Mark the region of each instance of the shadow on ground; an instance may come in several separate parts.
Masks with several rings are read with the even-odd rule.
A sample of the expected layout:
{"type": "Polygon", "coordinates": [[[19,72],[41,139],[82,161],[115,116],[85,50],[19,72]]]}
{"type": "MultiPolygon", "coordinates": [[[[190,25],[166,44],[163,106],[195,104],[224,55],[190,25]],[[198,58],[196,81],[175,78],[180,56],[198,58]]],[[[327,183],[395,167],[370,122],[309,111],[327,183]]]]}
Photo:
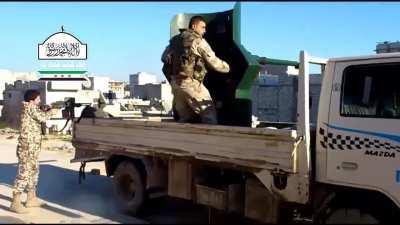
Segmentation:
{"type": "Polygon", "coordinates": [[[193,204],[191,201],[167,197],[161,197],[163,198],[152,199],[145,204],[138,216],[153,224],[240,224],[244,225],[253,224],[259,224],[254,221],[245,218],[236,214],[231,213],[231,214],[224,213],[220,211],[206,206],[193,204]]]}
{"type": "MultiPolygon", "coordinates": [[[[143,223],[142,219],[154,224],[219,224],[223,223],[244,224],[251,224],[253,223],[239,216],[224,214],[204,206],[194,204],[189,201],[179,199],[164,197],[148,200],[136,218],[132,216],[121,214],[115,206],[111,178],[100,175],[92,175],[86,172],[86,178],[80,185],[78,182],[78,171],[63,168],[44,163],[51,161],[40,161],[40,171],[38,189],[38,196],[43,200],[60,205],[64,207],[76,210],[98,216],[121,223],[143,223]]],[[[16,164],[6,164],[0,163],[0,183],[6,184],[12,186],[15,178],[16,170],[16,164]]],[[[43,206],[43,208],[69,217],[75,219],[79,219],[80,215],[73,212],[48,205],[43,206]]],[[[0,197],[10,202],[11,198],[0,193],[0,197]]],[[[8,209],[0,205],[3,209],[8,210],[8,209]]]]}
{"type": "MultiPolygon", "coordinates": [[[[69,208],[105,218],[122,223],[139,223],[140,221],[133,217],[118,213],[113,200],[113,193],[111,179],[105,176],[86,174],[86,178],[80,185],[78,182],[78,173],[77,171],[51,165],[42,164],[49,161],[41,161],[38,189],[38,196],[43,200],[60,205],[64,207],[69,208]]],[[[8,164],[0,163],[0,183],[6,184],[12,186],[16,175],[16,163],[8,164]]],[[[66,210],[48,205],[42,206],[42,208],[73,218],[79,218],[81,215],[66,210]]],[[[0,198],[11,201],[11,198],[0,193],[0,198]]]]}
{"type": "Polygon", "coordinates": [[[17,218],[12,217],[8,216],[0,216],[0,224],[25,224],[25,222],[17,218]]]}

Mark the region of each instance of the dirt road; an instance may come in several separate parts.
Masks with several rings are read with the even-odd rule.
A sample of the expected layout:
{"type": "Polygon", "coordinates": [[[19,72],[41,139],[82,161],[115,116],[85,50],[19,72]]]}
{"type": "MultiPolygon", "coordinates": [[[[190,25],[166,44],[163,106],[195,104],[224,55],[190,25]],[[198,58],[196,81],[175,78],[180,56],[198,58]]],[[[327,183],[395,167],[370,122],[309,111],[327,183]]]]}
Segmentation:
{"type": "Polygon", "coordinates": [[[147,223],[146,221],[122,214],[115,209],[112,194],[112,190],[111,179],[105,176],[104,165],[102,162],[88,164],[85,171],[89,171],[94,168],[100,169],[101,175],[92,175],[88,174],[82,184],[78,184],[78,179],[79,163],[70,163],[69,160],[73,158],[73,152],[66,150],[61,150],[56,147],[63,147],[67,146],[66,142],[50,143],[51,147],[44,145],[40,157],[40,172],[38,194],[39,198],[47,204],[39,208],[32,208],[30,213],[22,215],[16,214],[8,210],[12,195],[12,187],[16,172],[16,167],[17,159],[15,154],[17,139],[16,141],[17,134],[11,139],[9,134],[0,134],[0,149],[1,153],[0,164],[0,223],[147,223]]]}
{"type": "MultiPolygon", "coordinates": [[[[0,224],[9,223],[106,223],[117,224],[121,223],[138,224],[148,223],[159,224],[206,224],[210,222],[215,224],[228,223],[235,223],[246,224],[244,221],[231,215],[227,217],[204,206],[196,205],[184,200],[163,198],[148,200],[138,218],[120,213],[115,206],[112,187],[112,180],[105,175],[104,162],[91,162],[86,165],[86,179],[79,185],[78,180],[78,174],[80,163],[69,163],[74,156],[71,143],[67,141],[46,141],[42,143],[42,150],[40,154],[40,171],[38,189],[38,197],[47,204],[38,208],[31,208],[30,214],[17,214],[8,210],[11,202],[12,192],[12,186],[15,178],[17,158],[15,153],[18,134],[11,135],[0,130],[0,149],[1,153],[0,162],[0,224]],[[92,169],[100,169],[100,175],[93,175],[88,172],[92,169]],[[213,216],[209,217],[211,211],[213,216]]],[[[22,200],[25,201],[25,195],[22,200]]]]}

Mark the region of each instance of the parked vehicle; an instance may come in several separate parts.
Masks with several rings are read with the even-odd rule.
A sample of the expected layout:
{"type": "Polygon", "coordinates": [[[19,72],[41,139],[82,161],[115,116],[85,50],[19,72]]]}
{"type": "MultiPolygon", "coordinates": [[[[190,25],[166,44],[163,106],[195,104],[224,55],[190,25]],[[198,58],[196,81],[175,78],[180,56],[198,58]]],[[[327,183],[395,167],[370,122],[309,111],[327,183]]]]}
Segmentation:
{"type": "MultiPolygon", "coordinates": [[[[74,124],[73,141],[76,151],[73,162],[82,162],[83,168],[86,162],[104,159],[107,175],[112,177],[117,200],[124,210],[135,213],[147,198],[160,193],[234,213],[266,223],[278,223],[285,219],[324,223],[372,223],[390,221],[398,217],[400,204],[400,169],[399,165],[400,143],[400,53],[390,53],[342,58],[323,59],[311,56],[305,50],[299,53],[299,62],[267,59],[270,63],[292,65],[299,67],[297,110],[298,116],[296,125],[279,128],[271,128],[264,124],[252,127],[248,107],[248,89],[257,72],[257,63],[234,38],[231,47],[232,58],[244,63],[235,65],[230,78],[212,78],[206,82],[218,105],[219,125],[177,123],[170,119],[160,118],[156,121],[147,119],[129,120],[118,118],[84,118],[74,124]],[[319,101],[318,120],[317,125],[309,123],[309,64],[321,65],[322,87],[319,101]],[[216,91],[215,87],[221,87],[226,95],[216,91]]],[[[235,18],[236,10],[221,13],[220,22],[222,16],[235,18]]],[[[213,39],[215,43],[223,39],[220,35],[213,39]]],[[[176,20],[175,26],[183,21],[176,20]]],[[[211,34],[214,29],[211,22],[211,34]]],[[[229,34],[235,33],[234,28],[229,34]]],[[[214,20],[216,28],[218,21],[214,20]]]]}

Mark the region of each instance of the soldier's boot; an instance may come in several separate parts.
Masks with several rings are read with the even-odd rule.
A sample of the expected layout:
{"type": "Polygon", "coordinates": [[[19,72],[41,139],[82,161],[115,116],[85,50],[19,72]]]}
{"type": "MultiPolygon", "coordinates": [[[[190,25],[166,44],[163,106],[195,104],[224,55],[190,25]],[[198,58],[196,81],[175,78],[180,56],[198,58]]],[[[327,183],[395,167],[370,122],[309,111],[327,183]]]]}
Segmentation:
{"type": "Polygon", "coordinates": [[[20,214],[24,214],[29,212],[29,211],[21,202],[21,193],[14,193],[13,196],[12,202],[10,206],[10,211],[16,212],[16,213],[20,214]]]}
{"type": "Polygon", "coordinates": [[[36,195],[36,191],[32,190],[31,190],[27,192],[27,200],[25,205],[27,208],[30,207],[39,207],[43,205],[42,201],[39,200],[36,195]]]}

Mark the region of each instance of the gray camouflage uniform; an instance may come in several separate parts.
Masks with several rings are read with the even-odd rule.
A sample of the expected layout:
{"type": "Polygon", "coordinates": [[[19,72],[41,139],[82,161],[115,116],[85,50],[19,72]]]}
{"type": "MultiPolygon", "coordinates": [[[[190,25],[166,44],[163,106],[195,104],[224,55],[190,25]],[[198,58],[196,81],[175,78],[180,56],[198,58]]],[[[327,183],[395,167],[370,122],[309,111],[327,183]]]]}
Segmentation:
{"type": "MultiPolygon", "coordinates": [[[[217,124],[217,115],[215,107],[209,92],[202,82],[207,70],[204,64],[200,64],[200,73],[202,74],[200,79],[196,79],[196,76],[180,76],[176,74],[170,74],[172,91],[174,96],[175,108],[178,113],[180,122],[192,122],[199,115],[202,123],[217,124]]],[[[191,29],[184,31],[181,33],[195,36],[190,49],[192,54],[202,59],[208,67],[221,73],[228,73],[230,69],[229,65],[224,61],[218,58],[205,39],[191,29]],[[190,32],[189,34],[183,32],[190,32]]],[[[168,45],[162,55],[162,61],[164,62],[168,61],[167,57],[171,52],[172,46],[168,45]]],[[[191,70],[196,70],[192,68],[191,70]]]]}
{"type": "Polygon", "coordinates": [[[18,165],[16,179],[15,178],[13,193],[20,193],[24,191],[35,190],[38,182],[39,170],[39,165],[38,160],[41,144],[41,122],[45,122],[51,115],[50,111],[46,112],[41,111],[38,106],[31,104],[27,102],[22,102],[21,116],[20,131],[20,135],[18,139],[17,149],[16,152],[18,160],[18,165]]]}

